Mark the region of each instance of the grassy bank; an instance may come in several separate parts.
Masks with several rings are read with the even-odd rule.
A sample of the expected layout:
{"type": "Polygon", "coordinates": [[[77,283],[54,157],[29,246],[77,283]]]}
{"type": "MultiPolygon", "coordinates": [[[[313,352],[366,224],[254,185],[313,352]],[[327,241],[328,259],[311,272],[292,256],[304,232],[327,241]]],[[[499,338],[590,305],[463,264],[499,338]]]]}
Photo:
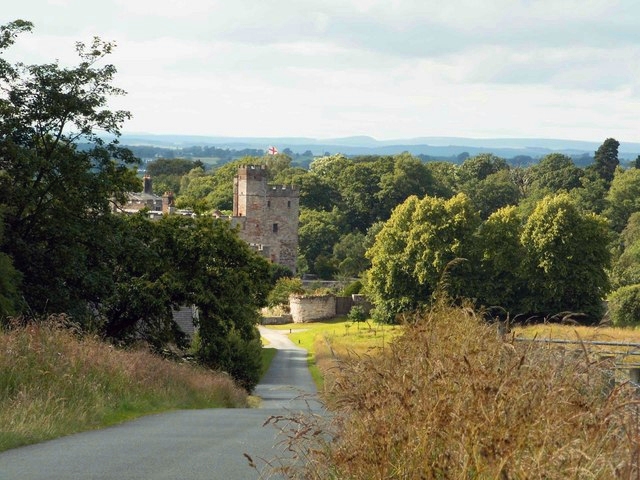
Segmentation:
{"type": "Polygon", "coordinates": [[[305,442],[292,435],[291,448],[305,457],[301,478],[359,479],[454,478],[480,479],[507,478],[592,479],[637,478],[640,465],[640,428],[637,423],[640,407],[636,391],[628,384],[612,385],[606,364],[595,363],[588,357],[555,346],[508,341],[498,337],[495,326],[488,325],[470,310],[441,306],[410,325],[379,355],[354,355],[342,359],[332,371],[336,378],[331,387],[334,423],[327,425],[313,417],[293,419],[294,432],[309,432],[305,442]],[[327,438],[334,438],[333,443],[322,443],[327,438]]]}
{"type": "Polygon", "coordinates": [[[0,333],[0,451],[57,437],[80,431],[102,427],[152,413],[176,409],[223,407],[242,407],[247,405],[247,394],[235,385],[228,376],[201,369],[191,365],[164,360],[143,350],[122,351],[91,337],[81,337],[54,320],[38,324],[32,324],[0,333]]]}

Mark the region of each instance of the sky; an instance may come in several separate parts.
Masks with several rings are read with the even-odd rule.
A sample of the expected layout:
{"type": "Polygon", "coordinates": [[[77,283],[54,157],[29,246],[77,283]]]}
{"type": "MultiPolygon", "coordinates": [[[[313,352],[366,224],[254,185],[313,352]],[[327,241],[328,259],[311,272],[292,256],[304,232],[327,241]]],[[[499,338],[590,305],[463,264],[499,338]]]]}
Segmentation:
{"type": "Polygon", "coordinates": [[[34,32],[21,35],[14,46],[2,54],[7,60],[38,64],[57,60],[63,65],[73,65],[77,40],[89,43],[95,35],[118,44],[108,61],[118,68],[113,84],[126,90],[128,95],[111,101],[111,108],[129,110],[133,117],[123,126],[123,132],[244,137],[308,137],[321,139],[365,135],[381,140],[436,136],[480,138],[555,138],[601,142],[610,136],[622,142],[640,142],[640,2],[634,0],[95,0],[17,0],[4,3],[0,11],[0,25],[19,18],[34,22],[34,32]]]}

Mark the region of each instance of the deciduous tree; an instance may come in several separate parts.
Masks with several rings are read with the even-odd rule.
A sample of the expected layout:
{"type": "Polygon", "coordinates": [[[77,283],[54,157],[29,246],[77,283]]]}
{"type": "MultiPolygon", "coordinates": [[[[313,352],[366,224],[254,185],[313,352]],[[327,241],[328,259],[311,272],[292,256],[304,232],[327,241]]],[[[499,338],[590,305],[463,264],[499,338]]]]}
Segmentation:
{"type": "Polygon", "coordinates": [[[582,212],[567,193],[548,197],[541,201],[528,219],[521,236],[521,242],[525,251],[523,271],[529,292],[525,307],[528,312],[546,316],[566,311],[586,314],[591,321],[599,320],[603,312],[602,302],[611,287],[605,270],[610,267],[609,232],[606,219],[595,214],[582,212]]]}
{"type": "MultiPolygon", "coordinates": [[[[130,115],[124,111],[112,111],[106,108],[110,97],[125,93],[111,84],[116,71],[115,66],[103,62],[113,49],[115,44],[95,38],[90,44],[76,43],[79,65],[65,68],[58,63],[37,65],[11,64],[4,59],[0,63],[0,205],[4,205],[5,239],[1,251],[10,256],[23,277],[21,294],[32,312],[49,312],[86,313],[86,305],[100,297],[101,281],[108,272],[101,266],[100,253],[104,239],[104,217],[109,213],[113,199],[123,201],[126,191],[140,191],[140,185],[131,166],[138,162],[129,151],[119,146],[117,139],[122,124],[130,115]],[[111,137],[111,141],[104,140],[103,136],[111,137]]],[[[16,21],[0,28],[0,51],[11,45],[19,33],[32,29],[30,22],[16,21]]]]}

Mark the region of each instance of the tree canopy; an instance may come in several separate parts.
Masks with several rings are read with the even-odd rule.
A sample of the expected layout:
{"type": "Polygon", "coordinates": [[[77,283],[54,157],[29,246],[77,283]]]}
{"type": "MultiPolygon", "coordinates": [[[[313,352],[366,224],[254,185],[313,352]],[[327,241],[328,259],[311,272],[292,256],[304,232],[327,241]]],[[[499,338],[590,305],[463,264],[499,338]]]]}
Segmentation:
{"type": "MultiPolygon", "coordinates": [[[[116,71],[114,65],[102,64],[115,45],[95,38],[91,44],[76,43],[79,65],[64,68],[57,63],[38,65],[11,64],[3,60],[0,66],[0,200],[4,213],[4,240],[2,251],[9,256],[22,277],[21,294],[27,307],[34,312],[81,312],[89,301],[96,301],[100,295],[101,280],[107,272],[103,270],[97,257],[105,237],[104,217],[110,210],[112,200],[123,200],[127,191],[140,191],[140,183],[131,167],[138,162],[129,151],[119,146],[117,141],[122,123],[130,116],[126,111],[111,111],[106,108],[108,98],[125,93],[110,84],[116,71]],[[104,134],[115,138],[109,142],[103,140],[104,134]],[[88,146],[79,148],[81,142],[88,146]]],[[[16,21],[0,28],[3,49],[9,46],[20,32],[32,30],[29,22],[16,21]]]]}

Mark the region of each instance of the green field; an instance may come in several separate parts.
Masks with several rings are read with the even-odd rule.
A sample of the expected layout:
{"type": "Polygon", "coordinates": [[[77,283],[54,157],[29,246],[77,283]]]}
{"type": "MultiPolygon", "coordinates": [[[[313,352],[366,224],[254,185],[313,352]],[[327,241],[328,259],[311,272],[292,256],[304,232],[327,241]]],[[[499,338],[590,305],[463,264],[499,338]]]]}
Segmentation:
{"type": "Polygon", "coordinates": [[[281,325],[268,325],[267,328],[288,332],[293,343],[307,350],[309,366],[312,376],[319,390],[323,390],[326,371],[331,368],[336,358],[347,358],[351,356],[371,355],[383,351],[388,346],[388,342],[401,332],[401,326],[381,325],[370,322],[352,322],[343,317],[334,319],[320,322],[301,323],[281,325]]]}

